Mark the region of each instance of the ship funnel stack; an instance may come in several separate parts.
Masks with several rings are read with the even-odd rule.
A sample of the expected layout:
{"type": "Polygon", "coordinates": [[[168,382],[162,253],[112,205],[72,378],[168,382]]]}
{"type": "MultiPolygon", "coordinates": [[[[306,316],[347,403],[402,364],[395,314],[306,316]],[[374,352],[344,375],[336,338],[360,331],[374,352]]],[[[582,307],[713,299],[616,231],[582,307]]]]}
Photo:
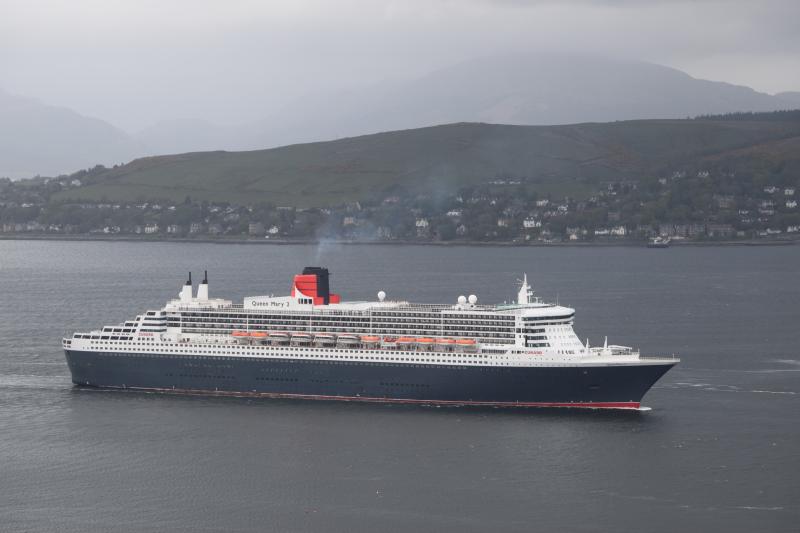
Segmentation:
{"type": "Polygon", "coordinates": [[[531,303],[532,299],[533,292],[530,286],[527,281],[527,276],[528,275],[524,274],[522,284],[518,293],[518,304],[525,305],[531,303]]]}
{"type": "Polygon", "coordinates": [[[204,273],[204,278],[198,287],[197,295],[197,299],[203,301],[207,301],[209,298],[209,292],[207,272],[206,270],[204,273]]]}
{"type": "Polygon", "coordinates": [[[295,275],[291,291],[291,296],[297,298],[301,297],[310,299],[313,305],[320,305],[337,304],[341,302],[339,294],[330,293],[329,272],[327,268],[317,267],[305,267],[300,275],[295,275]]]}
{"type": "Polygon", "coordinates": [[[179,294],[180,301],[187,303],[191,301],[192,297],[192,285],[191,272],[189,272],[189,277],[188,279],[182,288],[179,294]]]}

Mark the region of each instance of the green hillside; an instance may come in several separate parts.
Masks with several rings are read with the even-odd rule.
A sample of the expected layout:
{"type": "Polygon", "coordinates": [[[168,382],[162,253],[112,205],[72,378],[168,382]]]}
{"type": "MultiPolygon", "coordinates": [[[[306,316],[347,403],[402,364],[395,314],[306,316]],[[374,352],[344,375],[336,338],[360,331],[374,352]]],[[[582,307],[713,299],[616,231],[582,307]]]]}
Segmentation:
{"type": "Polygon", "coordinates": [[[385,133],[250,152],[206,152],[144,158],[90,176],[83,186],[58,193],[54,200],[87,200],[132,201],[138,198],[182,201],[187,195],[196,200],[213,200],[248,204],[263,201],[277,205],[318,206],[337,205],[347,201],[380,198],[394,191],[434,194],[486,182],[500,176],[518,177],[547,192],[576,194],[596,188],[598,183],[613,180],[636,180],[710,162],[733,160],[751,169],[773,172],[799,158],[797,149],[800,138],[800,120],[770,120],[755,114],[751,120],[716,120],[712,117],[696,120],[651,120],[552,126],[517,126],[463,123],[385,133]]]}

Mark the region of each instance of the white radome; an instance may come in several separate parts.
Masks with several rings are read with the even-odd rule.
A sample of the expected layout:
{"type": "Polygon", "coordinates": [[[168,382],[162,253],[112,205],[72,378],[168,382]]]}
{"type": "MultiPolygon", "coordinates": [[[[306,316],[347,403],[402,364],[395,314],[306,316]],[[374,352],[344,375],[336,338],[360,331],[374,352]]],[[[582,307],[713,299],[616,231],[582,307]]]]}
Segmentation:
{"type": "Polygon", "coordinates": [[[458,303],[463,305],[464,304],[468,301],[467,300],[466,296],[462,295],[461,294],[458,298],[458,303]]]}
{"type": "Polygon", "coordinates": [[[377,295],[379,301],[382,302],[385,300],[386,296],[386,295],[385,291],[379,291],[377,295]]]}
{"type": "Polygon", "coordinates": [[[471,294],[468,298],[469,303],[473,305],[475,305],[477,302],[477,296],[473,294],[471,294]]]}

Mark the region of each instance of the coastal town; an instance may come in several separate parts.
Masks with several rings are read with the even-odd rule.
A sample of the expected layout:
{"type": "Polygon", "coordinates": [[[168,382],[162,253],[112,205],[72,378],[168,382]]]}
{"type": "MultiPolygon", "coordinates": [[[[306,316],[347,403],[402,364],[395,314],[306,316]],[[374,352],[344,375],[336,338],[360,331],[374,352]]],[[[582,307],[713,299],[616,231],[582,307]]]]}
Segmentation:
{"type": "Polygon", "coordinates": [[[539,193],[536,180],[506,176],[488,178],[485,184],[435,196],[401,191],[329,207],[280,206],[261,201],[250,205],[193,200],[189,195],[181,202],[140,198],[133,202],[55,200],[56,195],[80,188],[88,171],[55,178],[37,178],[19,181],[0,179],[0,233],[4,236],[124,236],[146,238],[296,240],[338,239],[347,241],[557,243],[645,241],[660,236],[676,241],[793,240],[800,237],[797,178],[768,179],[755,177],[737,177],[732,171],[675,170],[668,175],[636,181],[609,182],[582,196],[570,197],[539,193]]]}

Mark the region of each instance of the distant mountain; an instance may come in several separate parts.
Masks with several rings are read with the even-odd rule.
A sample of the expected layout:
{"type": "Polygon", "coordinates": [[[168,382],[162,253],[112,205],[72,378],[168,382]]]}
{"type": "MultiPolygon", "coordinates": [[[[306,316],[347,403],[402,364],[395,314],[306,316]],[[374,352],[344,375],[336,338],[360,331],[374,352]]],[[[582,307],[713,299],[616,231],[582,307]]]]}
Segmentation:
{"type": "Polygon", "coordinates": [[[734,172],[763,171],[796,173],[800,168],[800,111],[773,116],[708,117],[701,120],[650,120],[551,126],[523,126],[464,123],[399,131],[257,151],[235,152],[207,152],[143,158],[84,180],[87,185],[58,193],[57,200],[99,200],[132,201],[138,198],[181,201],[186,197],[243,204],[269,202],[277,205],[328,206],[359,200],[379,200],[396,193],[433,195],[454,193],[461,187],[487,183],[500,175],[524,179],[538,190],[574,195],[579,191],[594,190],[604,181],[653,179],[680,170],[730,165],[734,172]]]}
{"type": "Polygon", "coordinates": [[[675,118],[741,111],[765,111],[800,107],[800,93],[784,93],[774,96],[730,84],[696,79],[676,69],[642,62],[622,61],[589,56],[549,54],[528,55],[519,54],[474,59],[406,82],[387,82],[351,91],[328,92],[301,98],[275,115],[238,126],[219,126],[200,120],[165,120],[131,136],[103,121],[0,91],[0,176],[20,177],[61,174],[96,165],[122,163],[140,155],[222,150],[258,150],[271,147],[458,122],[479,122],[521,125],[551,125],[636,119],[675,118]]]}
{"type": "Polygon", "coordinates": [[[775,97],[789,104],[794,108],[800,108],[800,91],[789,91],[787,92],[776,93],[775,97]]]}
{"type": "MultiPolygon", "coordinates": [[[[414,80],[381,84],[359,90],[320,94],[302,98],[272,117],[236,128],[191,128],[181,134],[180,145],[189,150],[208,147],[208,137],[218,140],[217,149],[240,150],[260,148],[456,122],[479,122],[526,125],[550,125],[635,119],[676,118],[741,111],[768,111],[796,107],[789,98],[783,99],[740,86],[697,79],[675,69],[649,63],[614,60],[594,56],[551,54],[525,55],[521,54],[479,58],[431,73],[414,80]]],[[[139,138],[160,153],[171,153],[173,145],[159,141],[171,135],[158,133],[157,128],[139,138]]]]}
{"type": "Polygon", "coordinates": [[[98,164],[108,165],[126,162],[133,158],[147,153],[143,147],[126,133],[101,120],[83,116],[69,109],[47,105],[35,100],[13,95],[0,90],[0,177],[22,178],[37,175],[55,175],[71,172],[98,164]]]}

